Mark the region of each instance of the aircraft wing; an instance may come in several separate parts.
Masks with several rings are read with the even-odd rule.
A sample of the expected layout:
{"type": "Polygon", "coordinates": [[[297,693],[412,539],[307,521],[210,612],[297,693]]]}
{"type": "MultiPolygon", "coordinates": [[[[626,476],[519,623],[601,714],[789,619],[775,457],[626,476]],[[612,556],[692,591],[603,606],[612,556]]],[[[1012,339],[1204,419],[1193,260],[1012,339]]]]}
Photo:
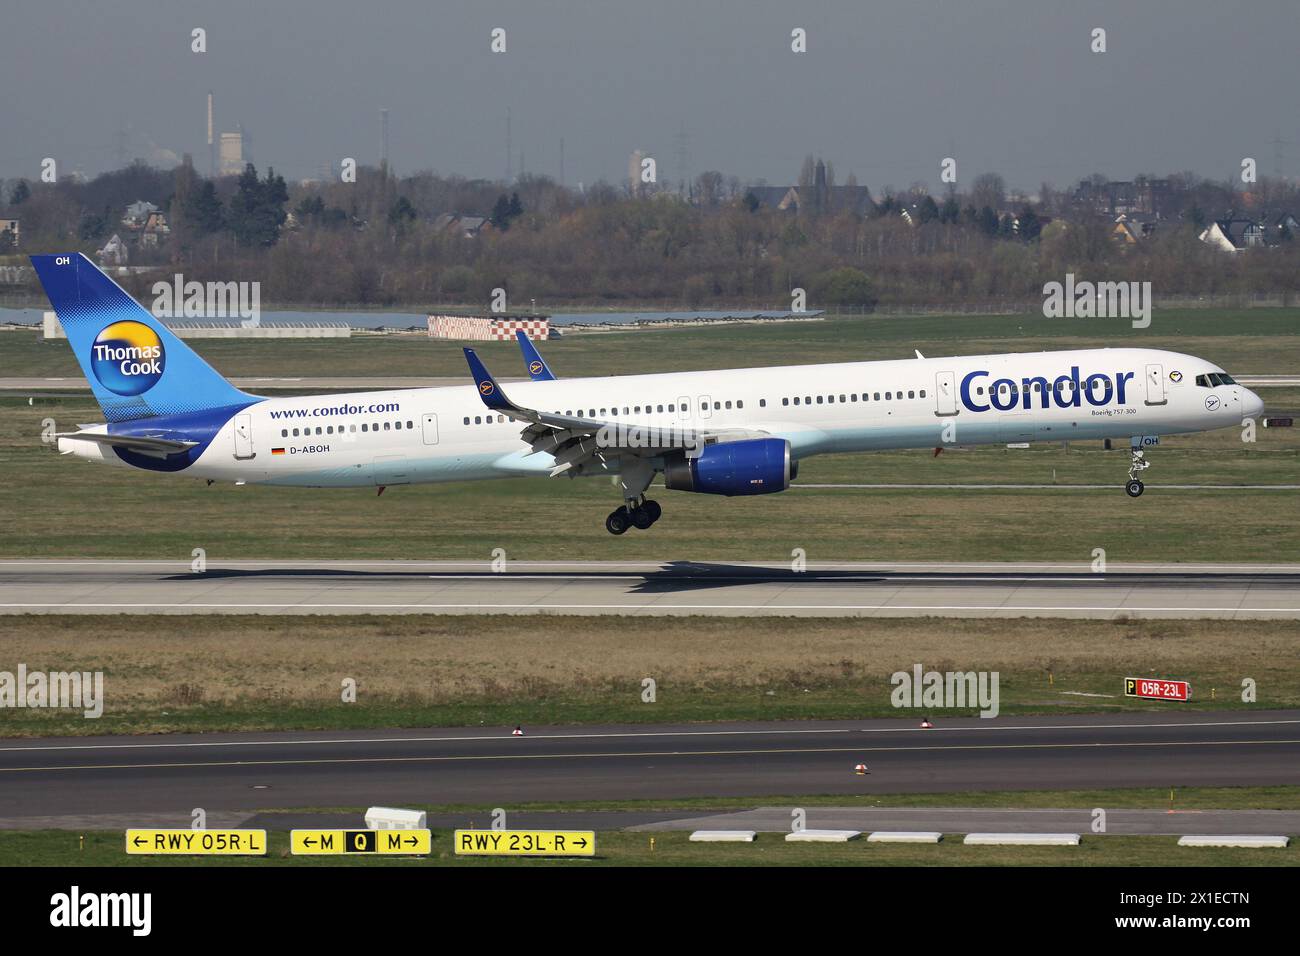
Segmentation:
{"type": "Polygon", "coordinates": [[[168,439],[159,437],[118,435],[100,432],[81,431],[66,433],[56,433],[56,438],[87,441],[161,458],[186,451],[200,443],[193,441],[168,439]]]}
{"type": "Polygon", "coordinates": [[[527,423],[520,435],[533,449],[529,454],[546,453],[557,460],[550,477],[566,474],[571,478],[581,474],[591,465],[600,471],[612,459],[628,456],[651,458],[675,451],[698,451],[708,444],[767,436],[765,432],[746,429],[700,429],[684,426],[655,427],[644,424],[566,415],[532,409],[517,404],[511,400],[472,349],[463,348],[481,399],[490,410],[527,423]]]}
{"type": "Polygon", "coordinates": [[[523,330],[516,330],[516,337],[524,359],[526,370],[532,381],[543,381],[554,380],[556,377],[529,338],[523,330]]]}

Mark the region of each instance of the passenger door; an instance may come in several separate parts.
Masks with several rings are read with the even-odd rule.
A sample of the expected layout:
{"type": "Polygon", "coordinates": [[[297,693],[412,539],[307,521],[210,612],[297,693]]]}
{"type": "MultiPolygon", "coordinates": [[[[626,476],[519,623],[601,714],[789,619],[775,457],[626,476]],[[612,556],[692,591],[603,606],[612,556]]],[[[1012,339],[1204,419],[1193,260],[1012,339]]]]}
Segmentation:
{"type": "Polygon", "coordinates": [[[711,417],[711,397],[708,395],[701,395],[699,398],[699,418],[703,419],[707,419],[711,417]]]}
{"type": "Polygon", "coordinates": [[[958,414],[955,375],[952,371],[941,371],[936,374],[936,416],[951,416],[958,414]]]}
{"type": "Polygon", "coordinates": [[[1167,405],[1167,398],[1163,367],[1159,364],[1146,365],[1146,405],[1167,405]]]}
{"type": "Polygon", "coordinates": [[[238,460],[248,460],[255,457],[251,427],[251,414],[244,413],[236,415],[234,425],[234,440],[235,448],[234,457],[238,460]]]}
{"type": "Polygon", "coordinates": [[[436,445],[439,439],[438,430],[438,423],[436,414],[432,413],[425,413],[422,418],[423,438],[424,445],[436,445]]]}

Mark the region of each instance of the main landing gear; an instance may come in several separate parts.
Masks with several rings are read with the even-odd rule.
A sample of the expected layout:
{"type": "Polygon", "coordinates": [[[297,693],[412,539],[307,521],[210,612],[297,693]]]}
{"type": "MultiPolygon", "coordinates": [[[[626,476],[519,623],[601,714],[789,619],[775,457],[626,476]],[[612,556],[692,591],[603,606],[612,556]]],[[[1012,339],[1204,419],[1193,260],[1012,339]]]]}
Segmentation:
{"type": "Polygon", "coordinates": [[[1143,471],[1150,467],[1150,462],[1145,459],[1144,452],[1135,448],[1131,452],[1131,464],[1129,472],[1129,479],[1125,486],[1126,494],[1134,498],[1141,496],[1144,490],[1144,484],[1137,476],[1143,471]]]}
{"type": "Polygon", "coordinates": [[[606,518],[605,526],[611,534],[620,535],[626,532],[630,526],[642,530],[648,529],[661,517],[662,509],[658,502],[641,497],[634,502],[630,500],[626,505],[616,509],[606,518]]]}

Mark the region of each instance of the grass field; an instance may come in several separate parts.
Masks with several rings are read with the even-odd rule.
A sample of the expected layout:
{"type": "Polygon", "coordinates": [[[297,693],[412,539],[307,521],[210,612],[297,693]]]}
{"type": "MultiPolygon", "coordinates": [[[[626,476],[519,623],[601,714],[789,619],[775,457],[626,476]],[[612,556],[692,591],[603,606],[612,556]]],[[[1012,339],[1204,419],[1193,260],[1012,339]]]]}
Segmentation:
{"type": "Polygon", "coordinates": [[[936,845],[901,845],[869,844],[860,839],[846,844],[788,844],[777,834],[761,834],[753,844],[691,844],[685,832],[651,834],[618,832],[599,832],[594,859],[512,859],[454,856],[452,831],[434,830],[431,855],[424,857],[294,857],[289,854],[289,833],[269,833],[266,857],[158,857],[126,856],[123,832],[0,831],[0,858],[11,866],[103,867],[108,866],[423,866],[520,867],[661,866],[1156,866],[1300,866],[1300,850],[1295,843],[1284,849],[1183,848],[1173,836],[1085,836],[1078,847],[998,847],[962,845],[960,835],[949,835],[936,845]]]}
{"type": "MultiPolygon", "coordinates": [[[[608,479],[521,479],[390,488],[382,498],[368,488],[325,490],[216,485],[60,457],[39,440],[43,419],[52,418],[60,429],[99,419],[99,412],[88,396],[83,399],[0,399],[0,466],[7,486],[0,557],[144,557],[188,562],[192,548],[203,547],[214,564],[226,559],[324,557],[489,560],[495,547],[517,560],[739,560],[787,563],[794,548],[804,548],[810,561],[1015,560],[1091,561],[1093,548],[1105,548],[1111,561],[1300,561],[1300,497],[1295,491],[1173,490],[1162,485],[1297,483],[1300,479],[1300,433],[1295,429],[1258,429],[1256,443],[1243,443],[1238,429],[1168,439],[1152,454],[1146,495],[1128,500],[1120,488],[1127,472],[1127,448],[1105,453],[1097,442],[1016,450],[994,447],[949,451],[935,459],[927,450],[812,457],[803,463],[797,484],[782,495],[732,499],[658,491],[666,516],[649,532],[613,537],[603,529],[604,517],[620,498],[608,479]],[[811,484],[876,483],[1044,483],[1106,485],[1093,491],[809,488],[811,484]]],[[[1293,412],[1300,407],[1300,389],[1267,389],[1270,412],[1293,412]]]]}
{"type": "Polygon", "coordinates": [[[1017,620],[948,622],[933,620],[764,619],[690,618],[667,623],[651,619],[547,618],[547,627],[527,618],[470,616],[317,618],[235,617],[4,617],[4,669],[104,671],[105,708],[100,720],[58,710],[5,709],[0,735],[24,735],[441,726],[505,727],[546,724],[887,717],[917,719],[890,706],[890,675],[920,662],[926,669],[999,671],[1002,714],[1168,711],[1169,707],[1122,697],[1122,678],[1152,674],[1191,680],[1195,709],[1300,708],[1294,661],[1300,623],[1163,621],[1115,622],[1017,620]],[[1241,681],[1248,676],[1259,686],[1256,704],[1240,702],[1241,681]],[[346,677],[357,681],[357,702],[342,703],[341,686],[346,677]],[[641,702],[644,677],[657,681],[657,702],[641,702]]]}
{"type": "MultiPolygon", "coordinates": [[[[916,348],[929,357],[1097,347],[1150,347],[1193,354],[1218,363],[1234,375],[1300,372],[1300,309],[1262,310],[1179,310],[1154,312],[1149,329],[1134,329],[1124,320],[1050,319],[1031,315],[834,318],[823,321],[576,333],[544,344],[543,352],[558,376],[568,377],[826,362],[911,358],[916,348]]],[[[346,376],[377,375],[469,377],[459,343],[414,336],[360,336],[347,339],[290,339],[197,340],[193,345],[216,369],[229,376],[346,376]]],[[[0,376],[78,376],[80,372],[66,341],[40,339],[40,331],[0,331],[0,376]]],[[[522,375],[522,363],[514,343],[480,343],[478,351],[498,376],[522,375]]]]}

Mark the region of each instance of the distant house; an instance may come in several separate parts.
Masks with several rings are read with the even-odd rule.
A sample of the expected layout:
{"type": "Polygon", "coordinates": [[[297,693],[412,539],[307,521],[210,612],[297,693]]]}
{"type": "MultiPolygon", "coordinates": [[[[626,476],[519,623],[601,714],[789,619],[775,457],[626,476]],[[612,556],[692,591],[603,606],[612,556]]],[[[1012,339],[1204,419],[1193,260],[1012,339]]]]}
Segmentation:
{"type": "MultiPolygon", "coordinates": [[[[1295,216],[1288,212],[1284,212],[1274,218],[1270,224],[1269,237],[1270,242],[1284,241],[1288,239],[1300,239],[1300,221],[1295,216]]],[[[0,220],[0,229],[4,221],[0,220]]]]}
{"type": "Polygon", "coordinates": [[[1200,240],[1224,251],[1233,252],[1265,244],[1265,229],[1259,222],[1249,219],[1235,218],[1215,221],[1200,234],[1200,240]]]}
{"type": "Polygon", "coordinates": [[[490,224],[489,220],[483,217],[472,217],[468,216],[459,218],[456,226],[463,238],[473,238],[477,236],[485,230],[490,230],[490,224]]]}
{"type": "Polygon", "coordinates": [[[139,231],[143,229],[151,216],[160,210],[157,206],[146,201],[137,201],[128,206],[120,223],[128,229],[139,231]]]}
{"type": "Polygon", "coordinates": [[[122,266],[127,264],[129,257],[128,247],[118,234],[113,234],[104,247],[96,251],[96,255],[101,266],[122,266]]]}
{"type": "Polygon", "coordinates": [[[20,220],[15,218],[0,218],[0,234],[7,233],[11,234],[10,241],[13,247],[17,247],[20,239],[20,220]]]}
{"type": "Polygon", "coordinates": [[[816,166],[814,183],[808,186],[755,186],[748,189],[746,195],[752,195],[761,207],[783,211],[793,211],[808,214],[833,214],[849,213],[857,215],[865,215],[874,210],[874,204],[868,188],[863,186],[831,186],[827,184],[825,164],[819,161],[816,166]]]}
{"type": "Polygon", "coordinates": [[[786,186],[752,186],[746,192],[746,196],[753,196],[759,207],[783,211],[791,209],[797,209],[797,188],[786,186]]]}
{"type": "Polygon", "coordinates": [[[492,227],[490,221],[484,217],[464,216],[444,213],[435,218],[432,229],[436,232],[445,232],[459,235],[463,238],[470,239],[474,238],[486,231],[491,231],[492,227]]]}
{"type": "Polygon", "coordinates": [[[1140,177],[1132,181],[1111,181],[1099,184],[1087,179],[1080,183],[1074,194],[1075,203],[1089,208],[1096,213],[1113,217],[1136,214],[1142,216],[1164,218],[1170,209],[1174,191],[1169,180],[1140,177]]]}
{"type": "Polygon", "coordinates": [[[1159,223],[1154,217],[1122,214],[1116,218],[1111,235],[1112,239],[1123,245],[1134,245],[1144,239],[1149,238],[1154,234],[1159,223]]]}
{"type": "Polygon", "coordinates": [[[159,240],[170,234],[170,227],[164,214],[160,212],[152,212],[148,217],[140,233],[140,240],[142,245],[155,247],[159,244],[159,240]]]}

